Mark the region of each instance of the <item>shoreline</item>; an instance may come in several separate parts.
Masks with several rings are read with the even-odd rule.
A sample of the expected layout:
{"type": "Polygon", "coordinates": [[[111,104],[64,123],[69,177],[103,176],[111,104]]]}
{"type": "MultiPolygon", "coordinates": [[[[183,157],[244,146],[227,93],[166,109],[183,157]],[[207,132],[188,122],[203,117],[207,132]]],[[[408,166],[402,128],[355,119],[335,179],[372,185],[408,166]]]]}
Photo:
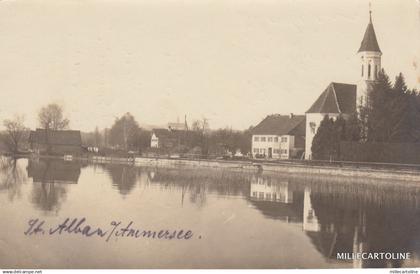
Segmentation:
{"type": "MultiPolygon", "coordinates": [[[[209,168],[226,169],[240,171],[261,172],[275,174],[282,174],[290,176],[303,176],[326,177],[360,179],[364,179],[410,181],[420,181],[420,165],[389,164],[385,163],[363,163],[307,161],[287,161],[273,162],[257,160],[226,160],[172,158],[140,157],[124,158],[97,156],[90,155],[86,157],[72,157],[67,161],[79,161],[103,164],[123,164],[139,166],[156,167],[174,167],[209,168]]],[[[64,157],[49,155],[15,155],[16,158],[41,158],[64,159],[64,157]]]]}

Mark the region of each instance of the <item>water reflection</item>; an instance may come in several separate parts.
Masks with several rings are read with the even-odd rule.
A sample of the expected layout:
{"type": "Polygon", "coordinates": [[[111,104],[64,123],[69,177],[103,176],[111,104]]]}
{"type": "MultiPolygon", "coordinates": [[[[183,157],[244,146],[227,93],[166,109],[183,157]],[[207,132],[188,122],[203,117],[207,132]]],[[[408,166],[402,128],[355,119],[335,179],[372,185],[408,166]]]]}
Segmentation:
{"type": "Polygon", "coordinates": [[[16,198],[21,198],[21,187],[23,183],[25,183],[27,178],[25,170],[18,163],[16,159],[0,157],[0,192],[7,191],[9,200],[12,201],[16,198]]]}
{"type": "MultiPolygon", "coordinates": [[[[303,230],[310,239],[315,248],[328,260],[337,260],[337,253],[380,252],[410,252],[412,256],[418,256],[420,239],[420,212],[417,201],[418,191],[413,193],[410,189],[403,188],[397,189],[393,186],[387,188],[372,186],[359,189],[338,184],[336,186],[320,181],[313,180],[310,184],[292,183],[297,179],[274,179],[270,177],[256,176],[251,181],[249,197],[251,203],[266,217],[288,221],[301,222],[303,230]]],[[[353,259],[353,267],[401,267],[403,262],[399,260],[361,260],[353,259]]]]}
{"type": "MultiPolygon", "coordinates": [[[[266,250],[276,260],[271,250],[279,247],[286,237],[291,243],[304,242],[304,248],[296,244],[295,249],[304,257],[311,253],[320,266],[344,264],[337,260],[337,253],[375,252],[410,252],[417,264],[420,253],[420,210],[419,206],[420,186],[414,185],[410,186],[391,182],[346,182],[338,180],[283,176],[249,171],[233,171],[221,169],[157,168],[109,164],[87,166],[78,162],[47,159],[17,161],[0,157],[0,194],[5,193],[9,199],[8,213],[19,210],[33,216],[32,208],[57,215],[63,212],[76,216],[89,213],[93,223],[102,222],[104,209],[121,213],[130,208],[136,208],[135,215],[158,227],[164,219],[165,225],[172,226],[180,218],[179,224],[187,223],[192,229],[216,234],[221,237],[218,243],[216,238],[211,240],[212,249],[220,248],[231,254],[252,258],[253,247],[263,248],[272,243],[266,250]],[[103,201],[95,201],[95,206],[85,207],[76,203],[87,204],[86,196],[97,199],[99,185],[103,201]],[[266,227],[274,240],[268,243],[257,234],[266,227]],[[21,200],[29,202],[29,206],[15,207],[14,203],[21,200]],[[231,239],[239,240],[230,245],[225,243],[231,239]],[[145,199],[130,199],[141,194],[145,199]],[[238,227],[247,227],[248,234],[238,227]],[[240,251],[235,249],[235,245],[241,245],[240,251]],[[33,183],[25,184],[29,177],[33,183]],[[60,210],[65,205],[65,210],[60,210]]],[[[398,267],[407,265],[407,261],[395,260],[355,260],[345,261],[344,267],[398,267]]],[[[195,250],[188,256],[199,256],[203,248],[201,242],[195,250]]],[[[287,259],[288,249],[278,251],[287,259]]],[[[206,254],[216,262],[218,254],[206,254]]],[[[156,254],[165,254],[166,248],[161,248],[156,254]]],[[[278,263],[274,266],[291,267],[278,263]]],[[[197,266],[202,266],[200,262],[197,258],[197,266]]],[[[135,213],[128,212],[127,217],[135,213]]]]}
{"type": "Polygon", "coordinates": [[[57,212],[59,209],[62,202],[66,197],[68,184],[77,184],[81,173],[81,169],[82,165],[78,162],[67,161],[54,159],[32,159],[28,161],[27,172],[29,178],[32,178],[33,184],[31,199],[32,203],[38,208],[46,212],[53,211],[57,212]]]}
{"type": "Polygon", "coordinates": [[[201,208],[206,205],[207,195],[212,194],[216,194],[220,197],[229,196],[246,196],[249,191],[249,181],[248,174],[234,173],[221,170],[207,170],[203,169],[199,170],[165,169],[148,170],[148,178],[153,185],[159,185],[164,191],[173,191],[180,190],[181,194],[180,201],[183,205],[185,197],[188,195],[189,201],[201,208]]]}
{"type": "Polygon", "coordinates": [[[113,164],[105,164],[100,166],[110,177],[112,181],[112,185],[117,188],[120,194],[124,196],[129,194],[132,191],[140,177],[141,173],[141,169],[137,167],[133,166],[113,164]]]}
{"type": "MultiPolygon", "coordinates": [[[[307,232],[317,249],[328,259],[335,259],[338,252],[410,252],[414,255],[418,254],[419,248],[412,245],[419,242],[420,220],[420,212],[418,207],[408,207],[403,204],[380,204],[373,202],[360,203],[359,201],[351,199],[351,195],[345,198],[341,195],[335,195],[332,193],[312,193],[310,197],[314,212],[317,217],[319,224],[319,228],[317,232],[307,232]]],[[[353,260],[353,267],[401,267],[402,261],[400,260],[353,260]]]]}
{"type": "Polygon", "coordinates": [[[264,177],[260,175],[254,175],[251,180],[250,187],[249,199],[252,205],[261,212],[264,216],[275,219],[280,219],[289,222],[302,222],[302,205],[303,197],[301,192],[293,191],[287,180],[279,180],[269,177],[264,177]]]}

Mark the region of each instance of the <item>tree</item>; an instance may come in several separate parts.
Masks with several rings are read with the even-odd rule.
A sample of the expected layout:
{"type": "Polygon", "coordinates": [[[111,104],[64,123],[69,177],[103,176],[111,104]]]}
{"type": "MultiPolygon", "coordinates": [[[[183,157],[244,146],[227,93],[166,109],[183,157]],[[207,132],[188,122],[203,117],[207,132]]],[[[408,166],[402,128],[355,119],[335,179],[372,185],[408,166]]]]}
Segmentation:
{"type": "Polygon", "coordinates": [[[63,111],[63,107],[57,104],[53,103],[42,108],[39,112],[38,117],[38,121],[41,128],[48,130],[62,130],[68,128],[69,124],[69,120],[66,118],[64,118],[63,111]]]}
{"type": "Polygon", "coordinates": [[[335,148],[333,140],[335,139],[334,128],[334,120],[327,115],[325,115],[313,139],[312,146],[311,151],[312,149],[312,156],[314,160],[328,160],[332,158],[333,152],[335,148]]]}
{"type": "Polygon", "coordinates": [[[95,127],[94,136],[94,143],[96,147],[97,147],[101,146],[102,142],[102,136],[98,128],[99,127],[95,127]]]}
{"type": "Polygon", "coordinates": [[[390,98],[390,102],[392,114],[389,121],[391,126],[388,133],[388,142],[411,142],[412,140],[410,133],[411,129],[410,124],[410,116],[415,114],[410,112],[410,95],[408,92],[404,77],[401,72],[396,78],[394,84],[390,98]]]}
{"type": "Polygon", "coordinates": [[[109,131],[109,143],[114,146],[122,148],[125,150],[132,149],[138,149],[139,145],[140,128],[136,120],[128,111],[125,115],[120,118],[116,118],[116,119],[112,127],[109,131]]]}
{"type": "Polygon", "coordinates": [[[358,118],[358,117],[356,113],[355,113],[350,116],[346,122],[345,135],[344,141],[357,142],[361,141],[362,135],[361,122],[358,118]]]}
{"type": "Polygon", "coordinates": [[[366,107],[367,109],[367,141],[382,142],[387,141],[387,136],[389,132],[389,122],[391,114],[390,105],[390,96],[392,89],[391,83],[387,74],[382,70],[378,75],[378,80],[374,84],[372,90],[369,95],[368,104],[366,107]]]}
{"type": "Polygon", "coordinates": [[[407,86],[405,82],[405,78],[401,72],[400,72],[398,76],[396,76],[396,77],[393,88],[396,91],[401,94],[403,94],[407,92],[407,86]]]}
{"type": "Polygon", "coordinates": [[[19,152],[19,148],[22,142],[25,138],[27,134],[26,134],[28,130],[27,129],[24,125],[24,118],[25,117],[16,115],[13,119],[7,119],[3,121],[3,124],[6,129],[6,134],[5,139],[4,141],[10,152],[14,153],[15,154],[19,152]]]}
{"type": "Polygon", "coordinates": [[[404,77],[401,73],[396,77],[393,86],[383,69],[379,74],[378,79],[373,86],[372,91],[369,96],[369,103],[367,107],[367,123],[368,129],[367,140],[371,142],[412,142],[416,140],[416,132],[418,128],[419,116],[419,110],[415,102],[413,92],[407,89],[404,77]]]}
{"type": "Polygon", "coordinates": [[[201,149],[202,154],[207,155],[209,152],[209,146],[210,140],[209,140],[208,136],[210,132],[209,126],[208,119],[204,118],[201,120],[194,120],[191,127],[194,134],[190,135],[192,136],[191,144],[195,147],[200,147],[201,149]]]}

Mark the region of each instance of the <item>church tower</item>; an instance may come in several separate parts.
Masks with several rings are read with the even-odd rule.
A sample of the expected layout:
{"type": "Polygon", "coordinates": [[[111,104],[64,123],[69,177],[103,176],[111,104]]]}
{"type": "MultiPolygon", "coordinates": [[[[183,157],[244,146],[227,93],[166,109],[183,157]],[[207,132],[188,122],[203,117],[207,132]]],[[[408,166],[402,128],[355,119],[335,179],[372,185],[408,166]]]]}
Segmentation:
{"type": "Polygon", "coordinates": [[[372,88],[373,83],[377,80],[378,75],[381,69],[381,57],[382,53],[379,47],[373,25],[372,20],[371,10],[369,10],[369,22],[367,27],[360,47],[358,51],[358,55],[360,58],[361,63],[360,72],[361,77],[359,82],[357,86],[357,107],[366,106],[368,98],[369,93],[372,88]]]}

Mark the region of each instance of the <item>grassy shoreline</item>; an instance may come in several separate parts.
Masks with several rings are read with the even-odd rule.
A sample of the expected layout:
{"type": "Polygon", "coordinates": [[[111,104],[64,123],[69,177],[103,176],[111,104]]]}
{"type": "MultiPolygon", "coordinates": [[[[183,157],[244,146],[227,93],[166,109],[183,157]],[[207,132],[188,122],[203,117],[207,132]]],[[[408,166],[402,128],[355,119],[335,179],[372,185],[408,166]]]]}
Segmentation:
{"type": "MultiPolygon", "coordinates": [[[[236,169],[246,171],[254,171],[274,173],[286,173],[290,175],[303,174],[310,176],[314,176],[353,177],[361,179],[387,179],[403,181],[405,180],[414,181],[420,181],[420,165],[387,163],[338,162],[322,161],[292,160],[281,160],[273,161],[257,159],[252,159],[246,160],[242,159],[238,160],[232,159],[202,159],[159,157],[145,157],[141,156],[125,157],[100,156],[92,154],[88,154],[80,156],[74,156],[69,160],[108,164],[121,164],[141,166],[195,167],[210,168],[236,169]]],[[[16,158],[28,158],[63,159],[63,156],[51,155],[38,155],[24,154],[8,155],[2,154],[0,155],[16,158]]]]}

